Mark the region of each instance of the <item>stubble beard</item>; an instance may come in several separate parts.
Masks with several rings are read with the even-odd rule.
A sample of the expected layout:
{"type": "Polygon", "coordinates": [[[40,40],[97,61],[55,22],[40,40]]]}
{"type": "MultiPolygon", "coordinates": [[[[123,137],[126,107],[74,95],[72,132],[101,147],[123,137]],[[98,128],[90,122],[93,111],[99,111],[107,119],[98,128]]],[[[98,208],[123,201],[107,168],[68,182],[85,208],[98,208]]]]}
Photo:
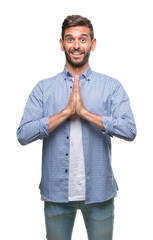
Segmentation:
{"type": "MultiPolygon", "coordinates": [[[[83,60],[79,62],[74,62],[71,58],[69,54],[71,51],[69,51],[69,53],[66,51],[64,45],[63,48],[64,46],[64,50],[66,58],[66,59],[71,66],[74,67],[81,67],[88,61],[90,54],[91,50],[91,46],[88,51],[84,56],[83,60]]],[[[78,50],[74,50],[72,51],[79,52],[79,50],[78,50]]]]}

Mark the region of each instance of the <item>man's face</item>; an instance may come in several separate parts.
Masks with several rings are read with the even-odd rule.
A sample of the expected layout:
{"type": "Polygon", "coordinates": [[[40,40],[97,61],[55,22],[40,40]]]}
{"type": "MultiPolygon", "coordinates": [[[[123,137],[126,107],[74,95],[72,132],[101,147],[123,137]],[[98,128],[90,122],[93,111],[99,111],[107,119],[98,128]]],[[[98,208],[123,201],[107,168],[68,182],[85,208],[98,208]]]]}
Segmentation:
{"type": "Polygon", "coordinates": [[[89,28],[85,26],[78,26],[76,27],[71,27],[65,30],[64,35],[64,42],[61,38],[60,40],[61,48],[62,51],[65,51],[66,59],[66,60],[71,66],[76,67],[80,67],[88,63],[88,60],[90,55],[90,51],[95,49],[95,41],[97,40],[93,39],[92,42],[90,36],[89,28]]]}

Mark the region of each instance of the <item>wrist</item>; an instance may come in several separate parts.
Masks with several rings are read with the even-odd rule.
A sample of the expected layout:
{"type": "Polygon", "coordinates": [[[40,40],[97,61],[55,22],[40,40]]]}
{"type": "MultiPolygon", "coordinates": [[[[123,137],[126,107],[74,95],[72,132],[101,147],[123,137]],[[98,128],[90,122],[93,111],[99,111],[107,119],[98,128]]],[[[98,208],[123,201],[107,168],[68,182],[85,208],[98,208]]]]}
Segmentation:
{"type": "Polygon", "coordinates": [[[73,115],[73,113],[71,109],[66,107],[63,111],[62,111],[66,118],[71,117],[69,116],[73,115]]]}
{"type": "Polygon", "coordinates": [[[83,106],[78,115],[83,118],[85,118],[86,115],[88,111],[86,111],[88,110],[84,107],[83,106]]]}

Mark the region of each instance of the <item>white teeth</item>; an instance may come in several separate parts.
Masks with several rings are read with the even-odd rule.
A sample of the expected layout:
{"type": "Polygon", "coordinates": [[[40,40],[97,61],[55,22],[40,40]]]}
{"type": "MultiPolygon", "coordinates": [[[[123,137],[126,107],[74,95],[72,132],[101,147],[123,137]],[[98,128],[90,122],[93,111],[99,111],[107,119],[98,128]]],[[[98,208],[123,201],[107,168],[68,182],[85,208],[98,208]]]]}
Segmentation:
{"type": "Polygon", "coordinates": [[[71,53],[74,55],[81,55],[81,53],[71,53]]]}

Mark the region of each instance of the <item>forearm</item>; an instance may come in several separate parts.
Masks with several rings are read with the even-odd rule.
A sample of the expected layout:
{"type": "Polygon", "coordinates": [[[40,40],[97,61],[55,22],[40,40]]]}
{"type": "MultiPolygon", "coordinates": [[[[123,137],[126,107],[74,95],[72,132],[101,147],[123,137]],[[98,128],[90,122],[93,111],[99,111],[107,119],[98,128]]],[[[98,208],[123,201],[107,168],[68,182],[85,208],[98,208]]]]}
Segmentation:
{"type": "Polygon", "coordinates": [[[132,116],[124,116],[125,117],[121,116],[117,118],[107,116],[103,116],[103,123],[105,127],[105,132],[103,132],[107,135],[115,136],[123,139],[129,141],[133,141],[135,139],[136,135],[136,125],[133,117],[132,116]]]}
{"type": "Polygon", "coordinates": [[[66,108],[65,109],[58,113],[54,115],[49,117],[49,123],[48,130],[49,134],[51,132],[57,127],[64,121],[71,116],[71,115],[70,111],[66,108]]]}
{"type": "Polygon", "coordinates": [[[98,115],[90,112],[84,108],[79,115],[83,118],[92,123],[102,130],[105,133],[103,134],[114,136],[130,141],[134,140],[134,139],[136,135],[136,128],[134,120],[135,119],[131,117],[131,118],[122,119],[121,117],[116,119],[114,119],[111,117],[98,115]]]}
{"type": "Polygon", "coordinates": [[[41,120],[32,120],[23,118],[18,129],[17,130],[17,137],[20,143],[20,144],[25,145],[32,142],[37,140],[38,139],[43,139],[43,138],[48,136],[48,118],[46,117],[44,118],[39,119],[41,120]]]}
{"type": "Polygon", "coordinates": [[[71,115],[67,108],[62,111],[48,118],[46,117],[39,120],[27,121],[23,120],[20,125],[17,131],[17,135],[19,142],[23,145],[25,145],[34,141],[38,139],[43,139],[43,138],[48,136],[48,134],[52,131],[58,126],[71,115]]]}
{"type": "Polygon", "coordinates": [[[105,130],[102,120],[102,116],[94,113],[89,112],[88,110],[84,108],[81,112],[80,114],[80,118],[81,117],[97,126],[99,128],[103,131],[105,131],[105,130]]]}

